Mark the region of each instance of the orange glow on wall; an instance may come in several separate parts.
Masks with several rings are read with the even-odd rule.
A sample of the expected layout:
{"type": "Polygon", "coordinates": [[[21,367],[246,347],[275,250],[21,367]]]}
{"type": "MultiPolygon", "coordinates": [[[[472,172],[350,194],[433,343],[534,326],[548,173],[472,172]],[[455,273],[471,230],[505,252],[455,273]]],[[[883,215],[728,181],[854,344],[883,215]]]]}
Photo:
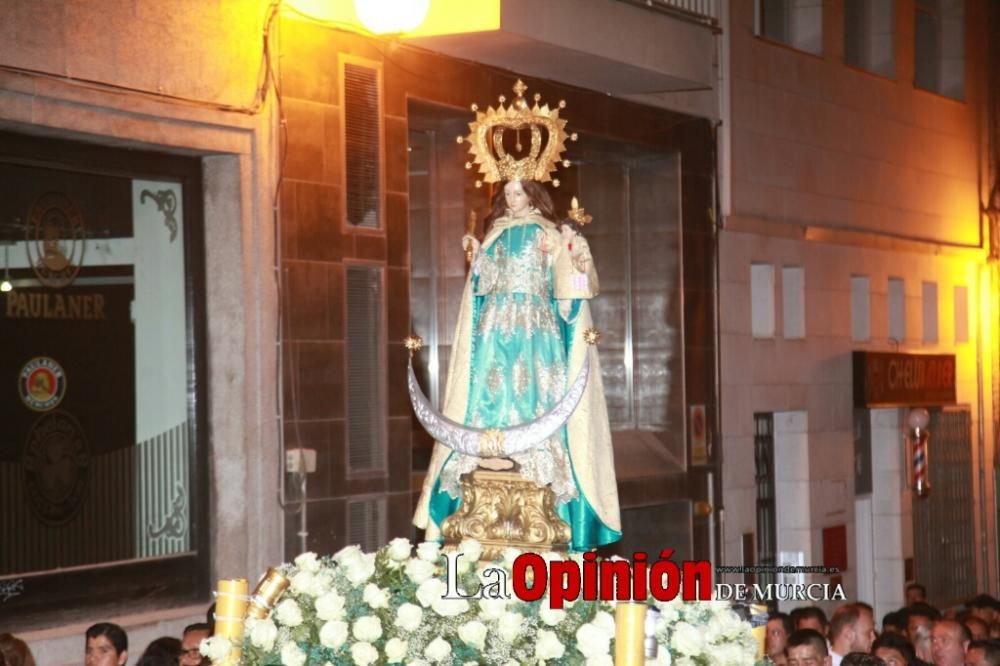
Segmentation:
{"type": "Polygon", "coordinates": [[[500,26],[500,0],[431,0],[430,7],[423,23],[413,30],[404,34],[404,37],[420,37],[490,31],[498,30],[500,26]]]}

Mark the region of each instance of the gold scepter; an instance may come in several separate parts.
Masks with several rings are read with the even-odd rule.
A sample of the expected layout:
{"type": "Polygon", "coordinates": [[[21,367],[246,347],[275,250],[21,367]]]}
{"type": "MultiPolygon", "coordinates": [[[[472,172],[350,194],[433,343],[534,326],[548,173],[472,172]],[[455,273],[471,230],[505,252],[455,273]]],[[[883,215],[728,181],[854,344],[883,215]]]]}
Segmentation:
{"type": "MultiPolygon", "coordinates": [[[[475,210],[470,210],[465,231],[465,235],[470,236],[474,234],[477,221],[477,216],[475,210]]],[[[465,255],[466,263],[472,264],[473,258],[473,244],[470,242],[465,245],[465,255]]]]}

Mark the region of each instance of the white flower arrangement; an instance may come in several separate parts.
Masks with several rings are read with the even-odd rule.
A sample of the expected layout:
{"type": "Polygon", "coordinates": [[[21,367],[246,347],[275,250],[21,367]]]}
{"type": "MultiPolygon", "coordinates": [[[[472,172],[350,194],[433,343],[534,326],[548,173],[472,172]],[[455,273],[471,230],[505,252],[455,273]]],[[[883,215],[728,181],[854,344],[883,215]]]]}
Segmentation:
{"type": "MultiPolygon", "coordinates": [[[[330,557],[304,553],[280,570],[292,583],[268,620],[248,621],[244,635],[242,662],[245,666],[360,666],[398,664],[425,666],[471,664],[506,666],[513,664],[581,664],[601,666],[614,664],[614,602],[579,600],[559,610],[549,608],[549,596],[531,603],[510,595],[512,565],[519,552],[511,548],[490,566],[507,573],[505,594],[499,598],[441,599],[448,592],[446,558],[438,543],[425,543],[413,548],[407,539],[395,539],[376,553],[369,554],[352,545],[330,557]]],[[[753,666],[757,645],[748,625],[724,602],[649,602],[662,612],[655,631],[660,650],[655,664],[753,666]]],[[[483,547],[469,539],[460,546],[457,589],[475,591],[492,581],[474,563],[483,547]]],[[[228,654],[230,646],[214,639],[201,647],[209,656],[228,654]]]]}

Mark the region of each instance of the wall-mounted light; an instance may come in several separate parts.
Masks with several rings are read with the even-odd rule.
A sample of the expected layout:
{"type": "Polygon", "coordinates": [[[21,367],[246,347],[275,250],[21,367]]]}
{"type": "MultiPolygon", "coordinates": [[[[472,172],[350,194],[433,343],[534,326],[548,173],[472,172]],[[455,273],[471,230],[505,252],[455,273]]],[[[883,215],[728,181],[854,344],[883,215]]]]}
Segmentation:
{"type": "Polygon", "coordinates": [[[372,32],[376,34],[401,34],[417,28],[426,18],[431,0],[354,0],[355,11],[362,24],[372,32]]]}
{"type": "Polygon", "coordinates": [[[10,242],[4,242],[4,278],[0,284],[0,292],[6,293],[12,291],[13,285],[10,279],[9,268],[9,252],[10,242]]]}

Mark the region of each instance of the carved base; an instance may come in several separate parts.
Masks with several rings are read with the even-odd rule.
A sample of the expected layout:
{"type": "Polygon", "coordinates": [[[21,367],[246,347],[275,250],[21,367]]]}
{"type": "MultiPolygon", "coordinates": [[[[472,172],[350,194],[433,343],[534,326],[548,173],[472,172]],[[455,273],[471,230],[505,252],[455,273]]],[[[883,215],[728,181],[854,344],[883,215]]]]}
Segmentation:
{"type": "Polygon", "coordinates": [[[524,479],[515,471],[491,471],[480,468],[462,477],[462,503],[460,509],[443,522],[442,531],[446,546],[454,546],[467,537],[475,539],[483,545],[482,560],[493,560],[506,548],[511,546],[527,551],[566,550],[571,539],[571,528],[555,512],[555,497],[550,487],[541,488],[524,479]]]}

